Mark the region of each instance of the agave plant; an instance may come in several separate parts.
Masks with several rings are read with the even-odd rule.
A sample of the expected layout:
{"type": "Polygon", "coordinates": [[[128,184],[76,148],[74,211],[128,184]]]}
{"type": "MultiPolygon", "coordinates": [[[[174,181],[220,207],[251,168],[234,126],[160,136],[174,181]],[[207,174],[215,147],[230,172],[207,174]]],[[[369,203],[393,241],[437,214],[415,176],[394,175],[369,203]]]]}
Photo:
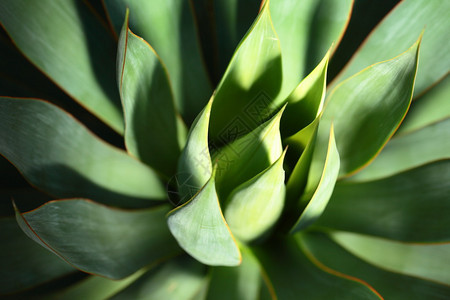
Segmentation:
{"type": "Polygon", "coordinates": [[[1,0],[0,21],[4,30],[1,40],[0,152],[2,156],[2,217],[0,221],[0,294],[13,298],[114,299],[444,299],[450,298],[450,101],[448,72],[450,68],[449,0],[414,0],[392,1],[385,8],[395,6],[390,12],[366,13],[380,3],[348,0],[184,1],[105,0],[101,2],[1,0]],[[366,39],[365,32],[384,17],[366,39]]]}

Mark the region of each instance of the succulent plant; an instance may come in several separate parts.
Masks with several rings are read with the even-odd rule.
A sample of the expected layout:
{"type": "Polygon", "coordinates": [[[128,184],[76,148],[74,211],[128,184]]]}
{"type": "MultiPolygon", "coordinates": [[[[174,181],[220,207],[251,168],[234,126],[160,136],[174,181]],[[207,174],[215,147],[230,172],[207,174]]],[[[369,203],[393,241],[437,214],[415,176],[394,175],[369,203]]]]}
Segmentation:
{"type": "Polygon", "coordinates": [[[0,136],[2,204],[0,223],[0,294],[11,298],[106,299],[450,299],[450,94],[448,74],[450,67],[449,0],[409,0],[385,2],[382,10],[379,2],[343,0],[192,1],[106,0],[102,1],[2,0],[0,4],[1,39],[0,136]]]}

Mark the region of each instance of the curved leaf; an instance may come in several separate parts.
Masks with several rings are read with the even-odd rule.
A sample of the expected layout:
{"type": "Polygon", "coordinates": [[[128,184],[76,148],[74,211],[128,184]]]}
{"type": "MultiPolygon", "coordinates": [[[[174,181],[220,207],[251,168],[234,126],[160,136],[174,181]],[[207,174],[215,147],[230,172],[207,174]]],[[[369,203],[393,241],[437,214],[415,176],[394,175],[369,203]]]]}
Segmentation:
{"type": "MultiPolygon", "coordinates": [[[[314,156],[325,157],[326,145],[328,141],[330,123],[334,124],[337,146],[341,160],[340,176],[344,176],[357,170],[373,159],[393,134],[408,110],[411,100],[417,66],[417,61],[420,38],[412,47],[402,54],[388,61],[376,64],[364,70],[345,81],[335,88],[326,103],[319,127],[318,138],[314,156]]],[[[317,169],[323,169],[318,164],[317,169]]]]}
{"type": "Polygon", "coordinates": [[[190,130],[185,147],[178,162],[178,171],[177,175],[178,191],[180,195],[180,201],[188,200],[194,196],[208,180],[211,176],[212,170],[212,164],[209,150],[208,139],[208,132],[211,108],[212,103],[211,99],[206,106],[194,122],[190,130]]]}
{"type": "Polygon", "coordinates": [[[450,261],[450,243],[442,244],[410,244],[393,241],[357,234],[342,232],[333,232],[330,237],[352,254],[365,260],[374,265],[391,271],[436,281],[447,285],[447,293],[450,293],[450,275],[446,262],[450,261]]]}
{"type": "Polygon", "coordinates": [[[419,241],[425,242],[450,241],[450,219],[446,217],[450,212],[450,163],[450,159],[423,166],[388,178],[364,183],[354,183],[338,182],[331,199],[325,211],[316,224],[320,226],[324,226],[335,229],[384,237],[392,239],[412,242],[419,241]]]}
{"type": "Polygon", "coordinates": [[[35,286],[67,274],[76,270],[66,263],[51,253],[47,251],[28,238],[22,231],[14,218],[0,218],[0,238],[2,242],[0,249],[0,278],[3,278],[0,282],[0,295],[11,293],[35,286]]]}
{"type": "MultiPolygon", "coordinates": [[[[329,268],[359,278],[372,286],[386,299],[402,299],[404,298],[421,300],[424,299],[447,299],[450,295],[450,287],[438,283],[409,276],[386,270],[385,265],[375,266],[369,263],[368,260],[363,260],[353,255],[324,234],[310,232],[301,236],[300,242],[305,250],[312,256],[329,268]]],[[[390,256],[383,250],[377,252],[377,255],[390,256]]],[[[416,262],[412,260],[407,263],[412,266],[415,266],[416,262]]],[[[426,270],[431,270],[431,266],[426,266],[426,270]]],[[[368,249],[371,254],[375,249],[368,249]]],[[[443,270],[442,265],[438,269],[443,270]]]]}
{"type": "Polygon", "coordinates": [[[437,0],[433,1],[423,0],[404,0],[379,24],[357,52],[341,74],[338,76],[334,82],[340,81],[355,73],[361,69],[379,61],[385,60],[397,54],[398,49],[405,48],[413,42],[421,32],[425,29],[423,37],[423,43],[420,55],[420,62],[414,94],[417,95],[422,92],[435,83],[446,74],[450,69],[450,40],[441,38],[448,34],[448,29],[450,26],[450,20],[447,13],[450,9],[450,2],[446,0],[437,0]]]}
{"type": "Polygon", "coordinates": [[[160,1],[156,0],[151,1],[147,0],[103,0],[116,33],[120,33],[124,20],[126,9],[130,9],[130,29],[149,43],[159,55],[167,68],[173,89],[176,106],[186,122],[190,124],[206,103],[212,91],[202,60],[194,21],[189,1],[177,0],[160,1]]]}
{"type": "Polygon", "coordinates": [[[268,119],[279,106],[281,99],[277,99],[281,83],[281,56],[278,38],[273,28],[269,10],[269,5],[265,4],[254,23],[238,47],[224,75],[215,92],[211,114],[210,135],[214,142],[225,143],[231,141],[230,132],[235,131],[240,135],[248,133],[268,119]]]}
{"type": "Polygon", "coordinates": [[[263,268],[273,286],[275,294],[272,299],[298,299],[300,295],[304,299],[381,299],[378,295],[371,287],[357,279],[325,268],[307,256],[302,248],[294,238],[290,238],[283,240],[274,240],[266,244],[262,247],[252,249],[260,261],[263,268]]]}
{"type": "Polygon", "coordinates": [[[188,202],[170,212],[167,217],[167,222],[170,230],[182,248],[193,257],[204,264],[224,266],[235,266],[240,264],[241,260],[241,255],[233,236],[222,214],[218,198],[216,192],[214,174],[198,193],[188,202]]]}
{"type": "Polygon", "coordinates": [[[284,106],[275,116],[261,125],[251,132],[235,140],[221,149],[217,149],[211,158],[218,167],[216,180],[218,188],[218,192],[222,199],[226,199],[233,189],[257,175],[275,162],[282,154],[282,146],[279,128],[280,120],[284,110],[284,106]]]}
{"type": "Polygon", "coordinates": [[[333,42],[339,42],[343,34],[350,17],[353,4],[353,0],[305,0],[301,1],[293,0],[271,0],[270,6],[272,14],[275,29],[280,38],[283,64],[283,79],[282,96],[287,97],[303,78],[307,74],[317,65],[330,47],[333,42]]]}
{"type": "Polygon", "coordinates": [[[22,99],[0,98],[0,153],[14,164],[32,184],[58,197],[90,197],[97,201],[125,207],[147,206],[151,204],[151,200],[161,200],[166,198],[165,192],[155,173],[148,167],[130,157],[126,153],[103,142],[91,134],[88,130],[67,114],[55,106],[46,102],[34,99],[22,99]]]}
{"type": "Polygon", "coordinates": [[[268,231],[273,226],[280,216],[283,210],[285,194],[285,184],[284,186],[285,173],[283,169],[283,165],[286,149],[278,160],[268,168],[251,179],[237,187],[230,195],[226,202],[225,217],[233,233],[239,240],[247,242],[256,239],[268,231]]]}
{"type": "Polygon", "coordinates": [[[120,37],[117,63],[119,87],[124,108],[125,122],[125,143],[129,153],[166,175],[170,176],[175,172],[177,159],[180,152],[180,145],[178,144],[177,121],[171,88],[165,68],[152,48],[143,40],[131,32],[128,28],[128,15],[127,13],[120,37]]]}
{"type": "Polygon", "coordinates": [[[164,221],[168,206],[162,206],[158,208],[135,211],[127,211],[114,209],[82,199],[70,199],[49,202],[35,210],[23,214],[17,211],[16,216],[18,222],[23,231],[31,238],[42,246],[51,251],[80,270],[113,279],[120,279],[130,275],[146,265],[165,257],[170,256],[179,251],[175,241],[170,234],[164,221]]]}
{"type": "Polygon", "coordinates": [[[336,146],[333,127],[333,125],[330,130],[329,145],[328,144],[327,156],[319,184],[313,191],[309,189],[309,184],[307,184],[305,192],[301,199],[299,199],[300,205],[306,206],[305,207],[297,222],[291,230],[291,233],[304,229],[316,221],[322,214],[325,209],[332,194],[338,176],[340,164],[339,155],[336,146]]]}
{"type": "Polygon", "coordinates": [[[0,21],[14,42],[26,57],[60,87],[89,110],[119,133],[123,133],[123,120],[119,96],[116,87],[114,73],[116,44],[113,37],[105,26],[96,17],[82,1],[71,0],[63,2],[48,0],[38,1],[31,3],[25,0],[7,0],[0,3],[0,21]]]}
{"type": "Polygon", "coordinates": [[[450,118],[442,121],[412,132],[406,134],[395,136],[386,146],[381,152],[379,156],[366,168],[348,179],[351,181],[367,181],[374,180],[394,175],[403,171],[428,163],[444,159],[450,159],[450,118]]]}
{"type": "Polygon", "coordinates": [[[189,300],[196,299],[195,296],[200,290],[206,279],[206,267],[188,256],[181,256],[177,258],[164,263],[150,270],[122,291],[109,299],[138,299],[155,300],[166,299],[189,300]]]}

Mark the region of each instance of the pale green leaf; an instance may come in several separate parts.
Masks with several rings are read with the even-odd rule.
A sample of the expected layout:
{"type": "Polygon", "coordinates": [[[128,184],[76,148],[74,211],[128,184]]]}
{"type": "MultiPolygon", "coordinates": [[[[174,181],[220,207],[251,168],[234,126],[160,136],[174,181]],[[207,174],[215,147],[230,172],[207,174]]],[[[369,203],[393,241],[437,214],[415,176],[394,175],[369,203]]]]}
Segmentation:
{"type": "Polygon", "coordinates": [[[167,217],[167,221],[170,230],[180,245],[186,252],[199,261],[205,264],[223,266],[235,266],[240,264],[241,260],[241,254],[232,234],[223,216],[216,191],[214,174],[200,191],[188,202],[170,212],[167,217]]]}
{"type": "Polygon", "coordinates": [[[87,200],[77,199],[52,201],[32,211],[25,213],[16,212],[16,218],[22,230],[31,238],[42,246],[51,251],[75,267],[83,271],[113,279],[120,279],[128,276],[147,265],[165,257],[173,255],[179,250],[165,223],[165,215],[168,211],[168,206],[162,206],[157,208],[132,211],[113,209],[87,200]]]}
{"type": "Polygon", "coordinates": [[[241,241],[248,242],[256,239],[260,237],[269,230],[276,222],[280,216],[284,207],[285,189],[284,181],[285,179],[285,173],[283,169],[283,165],[286,149],[279,159],[268,168],[251,179],[242,184],[233,190],[226,202],[225,217],[234,235],[241,241]]]}
{"type": "Polygon", "coordinates": [[[69,115],[52,104],[34,99],[22,99],[0,98],[0,153],[13,163],[30,183],[58,197],[85,197],[101,202],[124,207],[139,207],[152,205],[152,200],[164,200],[166,196],[165,190],[153,170],[129,156],[125,152],[107,144],[96,137],[69,115]]]}
{"type": "Polygon", "coordinates": [[[120,102],[115,80],[115,55],[116,47],[114,39],[105,24],[101,22],[83,1],[70,0],[64,1],[43,0],[30,2],[25,0],[6,0],[0,2],[0,21],[19,49],[33,64],[45,73],[48,77],[82,105],[119,133],[123,133],[123,119],[120,102]]]}

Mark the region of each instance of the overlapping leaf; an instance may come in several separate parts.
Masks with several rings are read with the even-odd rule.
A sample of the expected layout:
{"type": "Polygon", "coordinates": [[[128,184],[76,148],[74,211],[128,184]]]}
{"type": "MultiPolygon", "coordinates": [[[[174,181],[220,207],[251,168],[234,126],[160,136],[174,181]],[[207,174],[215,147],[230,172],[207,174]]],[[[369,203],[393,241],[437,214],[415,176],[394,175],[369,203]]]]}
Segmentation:
{"type": "Polygon", "coordinates": [[[66,200],[52,201],[32,211],[23,214],[17,211],[16,215],[17,221],[24,232],[35,241],[77,268],[87,272],[103,276],[112,279],[120,279],[130,275],[139,269],[162,258],[172,256],[180,250],[170,233],[165,222],[165,215],[168,211],[168,206],[162,206],[158,208],[135,211],[126,211],[114,209],[86,200],[74,199],[66,200]]]}
{"type": "Polygon", "coordinates": [[[32,3],[22,0],[7,0],[0,3],[0,21],[17,46],[24,55],[53,81],[76,100],[119,133],[123,133],[123,119],[121,111],[119,95],[117,91],[114,74],[116,46],[112,35],[108,32],[107,28],[95,15],[83,1],[70,0],[65,2],[48,0],[37,1],[32,3]]]}

